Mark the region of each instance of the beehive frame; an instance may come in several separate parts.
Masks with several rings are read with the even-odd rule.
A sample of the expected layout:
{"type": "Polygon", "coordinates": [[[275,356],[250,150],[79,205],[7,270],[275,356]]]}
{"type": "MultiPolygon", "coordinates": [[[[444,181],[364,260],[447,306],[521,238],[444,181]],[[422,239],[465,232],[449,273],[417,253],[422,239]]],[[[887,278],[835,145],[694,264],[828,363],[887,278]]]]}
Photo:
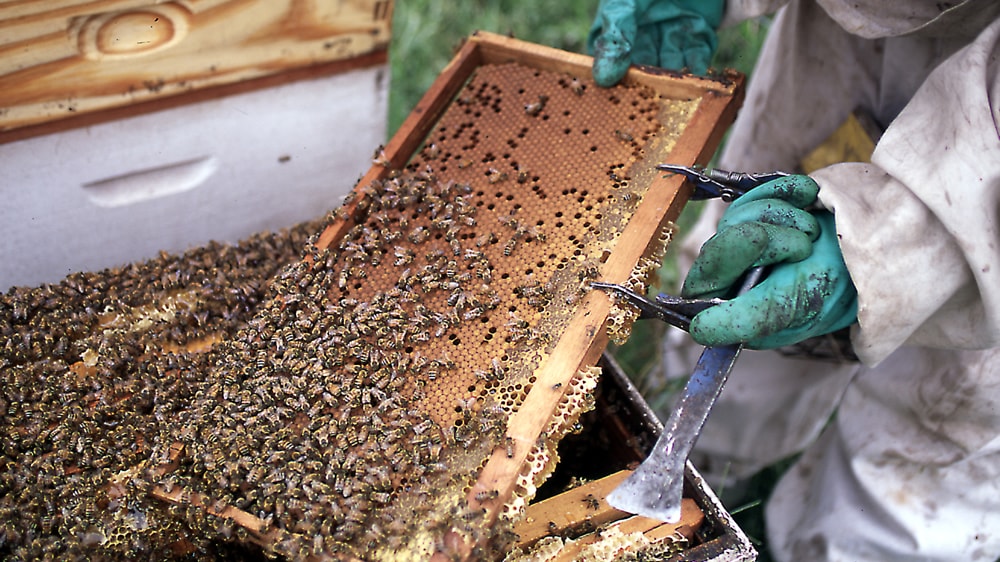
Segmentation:
{"type": "MultiPolygon", "coordinates": [[[[585,297],[577,314],[534,373],[535,381],[514,413],[508,418],[506,434],[513,447],[495,448],[468,494],[469,507],[485,510],[487,520],[496,519],[513,497],[534,446],[552,418],[577,372],[594,364],[607,344],[606,323],[612,304],[604,294],[592,293],[585,297]]],[[[403,168],[427,144],[442,114],[457,98],[472,74],[482,66],[513,62],[540,70],[574,76],[588,76],[592,59],[480,31],[471,36],[384,149],[382,165],[376,165],[358,182],[362,186],[385,179],[392,168],[403,168]]],[[[729,74],[720,79],[704,79],[649,69],[632,68],[623,83],[649,87],[659,95],[672,99],[697,100],[697,106],[683,129],[683,133],[663,160],[681,164],[705,164],[742,101],[742,77],[729,74]]],[[[678,215],[688,196],[687,188],[680,176],[655,177],[611,252],[601,257],[600,278],[607,282],[626,283],[641,260],[652,253],[665,227],[678,215]]],[[[348,222],[333,223],[320,237],[318,247],[327,247],[346,233],[348,222]]],[[[466,557],[474,546],[455,537],[453,548],[466,557]]]]}

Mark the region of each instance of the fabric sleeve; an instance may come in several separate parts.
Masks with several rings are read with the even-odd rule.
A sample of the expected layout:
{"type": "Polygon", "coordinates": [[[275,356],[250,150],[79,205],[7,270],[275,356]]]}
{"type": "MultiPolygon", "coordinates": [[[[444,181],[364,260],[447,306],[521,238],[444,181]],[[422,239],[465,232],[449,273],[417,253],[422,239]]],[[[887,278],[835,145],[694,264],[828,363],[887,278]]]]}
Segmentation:
{"type": "Polygon", "coordinates": [[[869,164],[838,164],[813,173],[820,186],[820,201],[834,212],[844,258],[859,293],[859,322],[853,333],[854,348],[864,363],[876,364],[903,344],[965,349],[994,348],[1000,341],[1000,243],[997,227],[1000,188],[1000,85],[998,81],[1000,20],[985,29],[976,40],[938,66],[883,135],[869,164]]]}
{"type": "Polygon", "coordinates": [[[721,25],[723,28],[728,26],[735,25],[745,20],[771,14],[789,2],[789,0],[727,0],[726,7],[721,25]]]}

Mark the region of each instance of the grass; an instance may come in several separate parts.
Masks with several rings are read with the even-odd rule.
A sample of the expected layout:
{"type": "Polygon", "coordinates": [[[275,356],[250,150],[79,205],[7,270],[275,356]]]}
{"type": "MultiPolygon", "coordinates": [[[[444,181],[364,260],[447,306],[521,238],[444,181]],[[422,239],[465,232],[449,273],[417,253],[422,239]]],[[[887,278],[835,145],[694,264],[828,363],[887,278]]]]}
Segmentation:
{"type": "Polygon", "coordinates": [[[463,39],[478,29],[509,35],[525,40],[575,52],[583,52],[590,23],[597,4],[596,0],[547,2],[527,2],[515,0],[472,0],[460,2],[437,0],[405,0],[395,3],[390,60],[392,77],[390,93],[389,132],[394,132],[453,55],[463,39]]]}
{"type": "MultiPolygon", "coordinates": [[[[585,52],[586,39],[598,4],[598,0],[565,0],[557,2],[525,2],[521,0],[469,0],[461,3],[438,0],[401,0],[395,4],[390,55],[391,80],[389,102],[388,135],[392,135],[452,57],[463,40],[475,30],[486,30],[573,52],[585,52]]],[[[660,323],[641,322],[636,324],[629,342],[612,351],[640,389],[650,406],[662,416],[685,383],[683,378],[668,381],[659,375],[659,346],[649,344],[662,338],[666,326],[660,323]]],[[[769,560],[764,538],[763,503],[788,465],[783,463],[766,469],[739,487],[739,491],[722,494],[724,503],[761,551],[761,560],[769,560]]],[[[718,68],[733,68],[747,74],[751,73],[767,30],[767,20],[756,20],[723,30],[719,33],[719,47],[712,65],[718,68]]],[[[676,291],[680,283],[680,275],[673,256],[669,252],[659,273],[659,281],[653,291],[676,291]]],[[[679,233],[685,232],[696,219],[701,206],[689,204],[678,221],[679,233]]]]}

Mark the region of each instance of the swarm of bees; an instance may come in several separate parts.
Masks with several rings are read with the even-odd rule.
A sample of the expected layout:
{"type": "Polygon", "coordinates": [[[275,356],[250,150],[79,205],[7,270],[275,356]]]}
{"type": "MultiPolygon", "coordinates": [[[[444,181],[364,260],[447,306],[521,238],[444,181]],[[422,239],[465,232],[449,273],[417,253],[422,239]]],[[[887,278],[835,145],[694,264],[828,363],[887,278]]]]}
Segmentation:
{"type": "MultiPolygon", "coordinates": [[[[0,459],[0,557],[20,559],[124,558],[133,554],[156,558],[174,557],[173,547],[224,557],[224,551],[188,530],[183,509],[171,510],[145,496],[152,483],[137,468],[149,459],[160,435],[173,431],[179,415],[208,390],[209,354],[170,351],[204,342],[232,337],[268,296],[268,279],[298,257],[307,237],[321,225],[317,220],[277,234],[259,234],[236,246],[212,244],[181,255],[163,255],[147,262],[99,272],[72,274],[60,283],[33,288],[13,288],[0,298],[0,422],[5,444],[0,459]]],[[[165,482],[166,487],[178,486],[176,478],[165,482]]],[[[194,426],[177,426],[182,433],[194,426]]]]}
{"type": "MultiPolygon", "coordinates": [[[[641,190],[641,182],[609,185],[606,171],[635,163],[634,147],[617,140],[614,123],[634,115],[628,129],[645,138],[660,131],[658,98],[638,87],[607,95],[577,79],[511,64],[483,66],[443,115],[427,142],[404,169],[394,169],[382,148],[372,157],[382,178],[356,187],[343,206],[326,217],[279,234],[257,236],[237,246],[217,245],[100,273],[74,274],[58,285],[13,289],[0,299],[0,422],[7,439],[0,462],[0,556],[13,558],[228,556],[227,544],[266,540],[265,551],[294,559],[339,555],[378,560],[399,552],[447,552],[446,531],[501,550],[511,538],[479,509],[469,509],[464,492],[494,448],[515,455],[504,424],[531,387],[532,374],[571,317],[588,280],[598,278],[601,251],[617,236],[637,202],[613,194],[641,190]],[[230,508],[252,515],[262,527],[250,530],[231,518],[212,515],[230,508]],[[330,246],[320,247],[318,233],[331,224],[343,232],[330,246]],[[577,162],[553,161],[550,150],[553,137],[577,162]],[[150,496],[155,491],[176,501],[163,503],[150,496]]],[[[503,499],[491,489],[478,501],[503,499]]]]}

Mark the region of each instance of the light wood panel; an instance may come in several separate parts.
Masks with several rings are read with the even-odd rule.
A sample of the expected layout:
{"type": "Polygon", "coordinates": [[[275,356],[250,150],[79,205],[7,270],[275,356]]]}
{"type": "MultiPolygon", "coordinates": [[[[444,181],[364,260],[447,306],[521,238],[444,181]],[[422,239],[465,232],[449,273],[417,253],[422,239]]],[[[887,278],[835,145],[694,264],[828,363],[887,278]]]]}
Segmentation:
{"type": "Polygon", "coordinates": [[[11,0],[0,3],[0,132],[203,89],[273,75],[297,68],[355,58],[385,50],[389,42],[392,0],[178,0],[162,2],[151,0],[63,0],[57,1],[11,0]]]}
{"type": "MultiPolygon", "coordinates": [[[[607,503],[606,496],[629,476],[632,471],[624,470],[603,478],[577,487],[529,506],[523,519],[515,525],[514,531],[519,537],[517,547],[524,549],[529,548],[539,540],[549,536],[572,536],[580,535],[615,522],[632,519],[647,526],[650,532],[646,533],[651,541],[659,540],[678,532],[690,540],[704,519],[704,515],[693,499],[687,498],[683,499],[681,519],[676,523],[668,524],[629,514],[616,509],[607,503]]],[[[581,544],[592,543],[595,537],[582,540],[581,544]]],[[[573,548],[565,554],[576,553],[579,549],[573,548]]]]}

